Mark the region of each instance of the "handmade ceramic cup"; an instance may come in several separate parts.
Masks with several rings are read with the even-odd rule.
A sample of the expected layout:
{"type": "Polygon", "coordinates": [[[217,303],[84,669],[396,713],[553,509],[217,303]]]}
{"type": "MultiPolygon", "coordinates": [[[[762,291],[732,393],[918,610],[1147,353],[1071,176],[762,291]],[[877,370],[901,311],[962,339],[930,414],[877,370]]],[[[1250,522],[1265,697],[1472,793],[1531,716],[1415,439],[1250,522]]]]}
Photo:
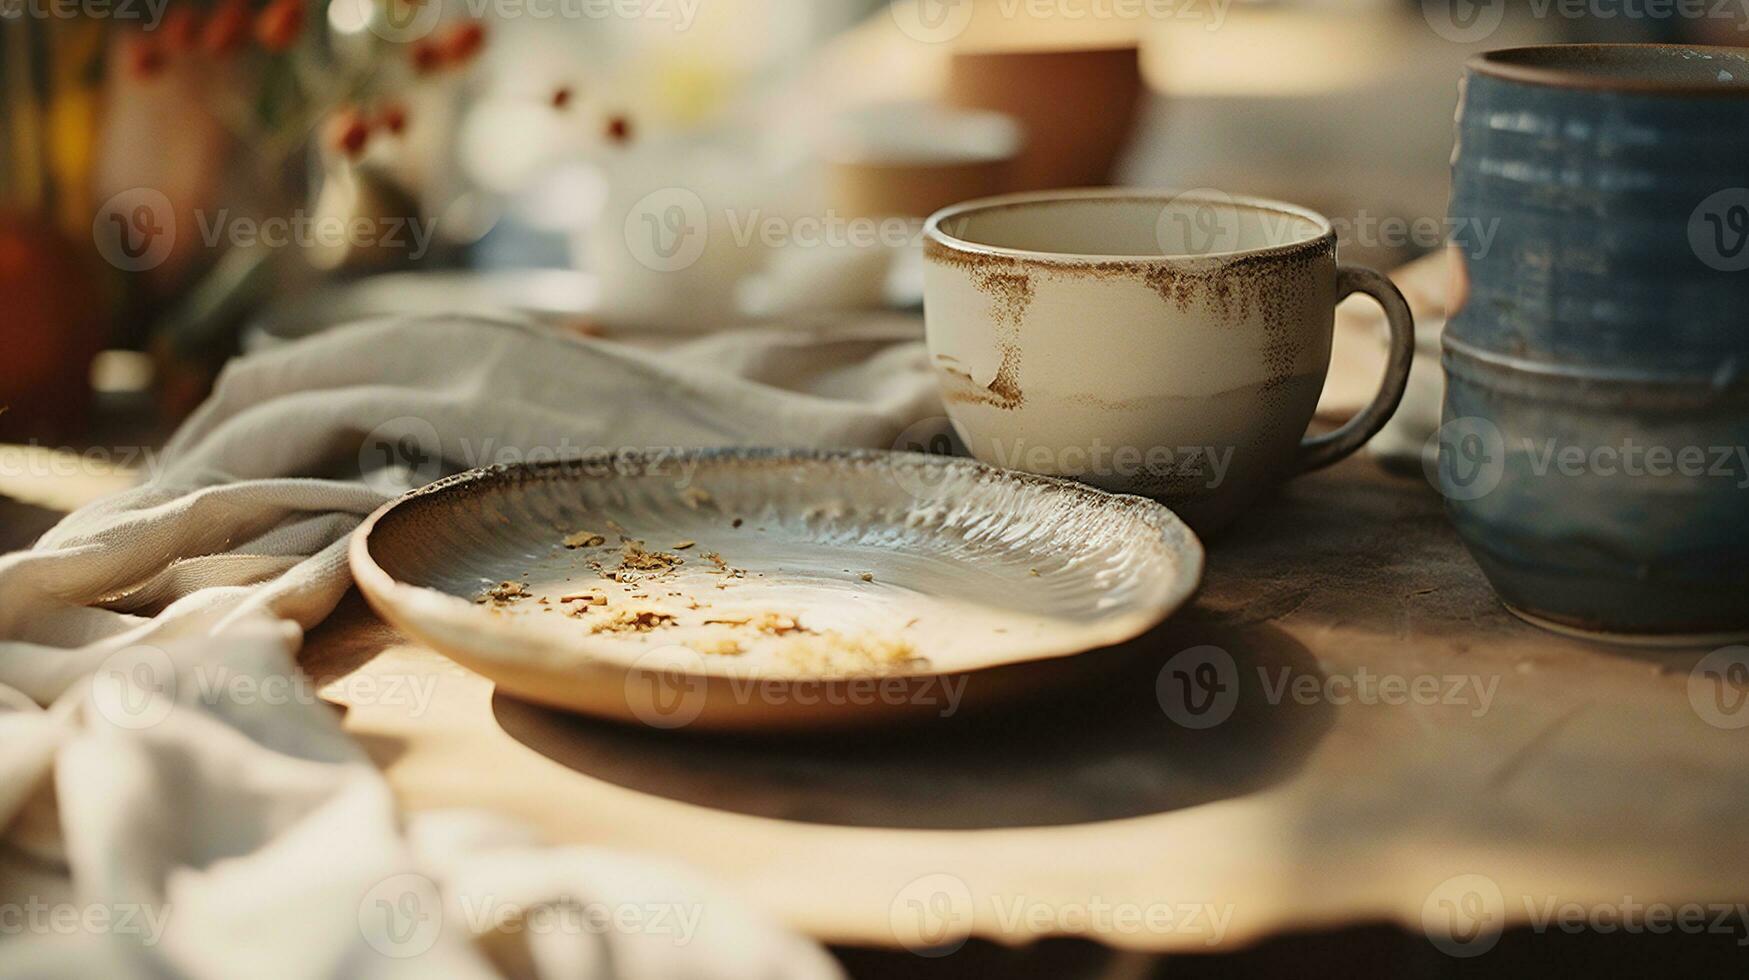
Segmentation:
{"type": "Polygon", "coordinates": [[[1337,265],[1335,235],[1327,219],[1302,207],[1205,191],[1181,192],[1101,189],[1030,193],[975,201],[940,210],[925,225],[925,299],[929,351],[952,423],[974,456],[998,466],[1080,479],[1103,488],[1161,498],[1200,532],[1216,530],[1277,481],[1342,460],[1361,446],[1387,422],[1404,393],[1415,342],[1409,306],[1388,279],[1372,270],[1337,265]],[[1391,353],[1385,382],[1371,404],[1339,430],[1304,439],[1329,368],[1335,304],[1356,291],[1373,296],[1389,315],[1391,353]]]}

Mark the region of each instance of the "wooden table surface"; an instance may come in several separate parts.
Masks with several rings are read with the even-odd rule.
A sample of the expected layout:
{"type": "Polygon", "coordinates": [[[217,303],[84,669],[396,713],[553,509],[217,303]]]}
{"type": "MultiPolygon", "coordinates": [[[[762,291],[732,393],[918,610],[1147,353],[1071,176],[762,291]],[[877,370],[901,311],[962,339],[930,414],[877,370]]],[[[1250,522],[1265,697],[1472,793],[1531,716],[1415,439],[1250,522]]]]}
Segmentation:
{"type": "MultiPolygon", "coordinates": [[[[798,928],[836,944],[857,973],[913,974],[921,964],[1040,976],[1140,971],[1052,943],[1006,959],[1000,947],[1065,933],[1130,951],[1223,953],[1190,961],[1206,976],[1281,969],[1346,976],[1358,956],[1393,973],[1447,973],[1453,965],[1526,965],[1544,950],[1596,966],[1732,963],[1749,943],[1749,912],[1723,908],[1749,893],[1749,845],[1742,831],[1749,794],[1749,689],[1725,685],[1708,650],[1644,652],[1560,638],[1520,623],[1501,608],[1445,519],[1440,498],[1422,477],[1390,475],[1366,458],[1296,481],[1209,545],[1208,573],[1195,604],[1136,643],[1087,655],[1105,661],[1088,681],[999,714],[966,714],[907,729],[836,738],[736,740],[616,727],[496,697],[489,682],[396,635],[354,595],[308,637],[300,659],[409,807],[481,806],[529,819],[552,839],[653,851],[704,868],[798,928]],[[946,960],[869,958],[972,934],[985,940],[946,960]],[[1578,947],[1570,916],[1605,922],[1639,914],[1639,927],[1588,931],[1578,947]],[[1699,926],[1647,928],[1644,907],[1699,917],[1699,926]],[[1200,716],[1184,694],[1234,693],[1200,716]]],[[[127,484],[133,476],[38,449],[0,446],[0,548],[24,547],[68,509],[127,484]]],[[[1369,396],[1379,369],[1362,325],[1343,323],[1327,402],[1338,417],[1369,396]]]]}
{"type": "Polygon", "coordinates": [[[488,682],[393,633],[354,596],[309,637],[301,659],[410,807],[482,806],[531,820],[553,839],[660,852],[710,871],[801,930],[833,942],[902,949],[974,935],[1008,945],[1060,933],[1151,952],[1232,949],[1287,932],[1390,921],[1463,953],[1485,948],[1503,923],[1556,931],[1549,910],[1732,901],[1749,891],[1749,843],[1742,832],[1749,785],[1749,710],[1716,696],[1701,650],[1647,653],[1559,638],[1520,623],[1500,607],[1444,518],[1440,499],[1426,482],[1357,459],[1292,484],[1210,545],[1206,582],[1194,605],[1136,643],[1086,655],[1110,661],[1091,681],[1013,709],[851,737],[729,740],[598,723],[496,696],[488,682]],[[1178,674],[1237,690],[1226,711],[1188,715],[1178,674]],[[384,693],[423,682],[428,702],[384,693]]]}

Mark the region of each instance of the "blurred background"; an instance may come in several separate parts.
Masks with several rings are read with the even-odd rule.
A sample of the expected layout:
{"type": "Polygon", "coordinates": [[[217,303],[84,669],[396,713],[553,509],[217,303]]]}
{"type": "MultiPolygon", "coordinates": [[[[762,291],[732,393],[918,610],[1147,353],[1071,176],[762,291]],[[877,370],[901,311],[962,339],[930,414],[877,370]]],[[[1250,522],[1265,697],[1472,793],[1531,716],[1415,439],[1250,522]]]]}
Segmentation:
{"type": "Polygon", "coordinates": [[[1537,42],[1660,40],[1734,44],[1747,36],[1742,3],[1617,0],[884,0],[0,0],[0,297],[0,442],[37,447],[152,445],[200,402],[225,359],[371,313],[516,312],[560,329],[640,339],[775,317],[821,317],[918,304],[915,220],[950,201],[1015,189],[1107,183],[1216,188],[1301,202],[1335,219],[1346,260],[1393,268],[1443,242],[1451,126],[1462,62],[1477,50],[1537,42]]]}

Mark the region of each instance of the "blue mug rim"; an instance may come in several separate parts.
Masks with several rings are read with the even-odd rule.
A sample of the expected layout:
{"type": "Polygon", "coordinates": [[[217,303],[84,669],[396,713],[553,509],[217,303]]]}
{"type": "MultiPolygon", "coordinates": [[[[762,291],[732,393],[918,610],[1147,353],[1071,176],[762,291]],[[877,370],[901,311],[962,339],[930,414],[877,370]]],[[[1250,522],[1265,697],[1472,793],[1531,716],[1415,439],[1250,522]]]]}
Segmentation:
{"type": "Polygon", "coordinates": [[[1749,99],[1749,48],[1708,45],[1661,44],[1552,44],[1495,49],[1472,57],[1465,66],[1469,73],[1517,83],[1584,91],[1664,95],[1698,98],[1749,99]],[[1665,63],[1666,58],[1697,58],[1708,60],[1725,57],[1743,68],[1731,84],[1712,84],[1658,77],[1655,73],[1616,75],[1585,69],[1584,62],[1632,67],[1636,64],[1654,66],[1665,63]]]}

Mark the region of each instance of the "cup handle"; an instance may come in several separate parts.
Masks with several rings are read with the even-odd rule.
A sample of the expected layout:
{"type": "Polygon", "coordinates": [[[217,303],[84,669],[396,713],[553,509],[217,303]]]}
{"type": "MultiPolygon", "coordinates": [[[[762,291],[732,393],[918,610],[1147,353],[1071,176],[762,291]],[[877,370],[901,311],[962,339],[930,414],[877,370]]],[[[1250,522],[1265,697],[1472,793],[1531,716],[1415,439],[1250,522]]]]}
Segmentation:
{"type": "Polygon", "coordinates": [[[1389,325],[1389,359],[1381,388],[1370,404],[1336,431],[1302,440],[1295,474],[1307,473],[1336,463],[1358,450],[1384,427],[1398,407],[1406,391],[1415,348],[1413,316],[1407,302],[1395,284],[1384,275],[1371,269],[1353,266],[1340,266],[1337,271],[1337,303],[1356,293],[1364,293],[1377,301],[1385,312],[1389,325]]]}

